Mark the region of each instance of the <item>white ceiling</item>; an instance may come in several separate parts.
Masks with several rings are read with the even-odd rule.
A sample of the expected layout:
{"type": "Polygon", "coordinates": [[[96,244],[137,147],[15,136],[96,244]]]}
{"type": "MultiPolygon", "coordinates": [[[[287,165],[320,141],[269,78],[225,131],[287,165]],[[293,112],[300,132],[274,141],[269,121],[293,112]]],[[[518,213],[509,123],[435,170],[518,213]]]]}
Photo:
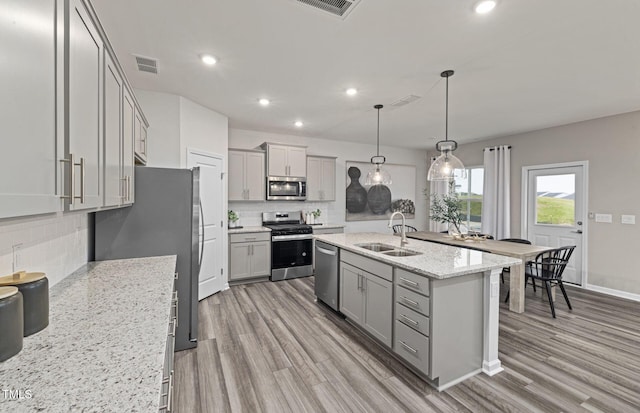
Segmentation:
{"type": "Polygon", "coordinates": [[[331,139],[375,143],[376,124],[374,104],[381,103],[381,145],[432,148],[437,140],[444,138],[445,84],[439,73],[447,68],[457,71],[450,81],[450,137],[464,143],[640,109],[640,0],[502,0],[490,15],[477,15],[472,11],[473,0],[362,0],[345,20],[291,0],[92,0],[129,79],[135,88],[179,94],[230,117],[230,127],[331,139]],[[137,71],[132,54],[158,58],[158,76],[137,71]],[[397,109],[387,105],[412,93],[423,98],[397,109]],[[220,59],[214,68],[201,64],[198,55],[209,52],[220,59]],[[273,101],[267,109],[258,105],[257,98],[265,96],[273,101]],[[344,89],[354,86],[361,92],[352,98],[345,95],[344,89]],[[306,123],[303,129],[294,128],[293,122],[299,118],[306,123]]]}

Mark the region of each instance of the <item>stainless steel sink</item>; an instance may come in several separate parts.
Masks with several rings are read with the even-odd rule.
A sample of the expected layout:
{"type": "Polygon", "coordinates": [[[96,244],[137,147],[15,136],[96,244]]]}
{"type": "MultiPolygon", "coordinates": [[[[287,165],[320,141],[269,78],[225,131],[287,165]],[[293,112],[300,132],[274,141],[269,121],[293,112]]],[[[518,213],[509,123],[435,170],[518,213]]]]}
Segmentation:
{"type": "Polygon", "coordinates": [[[382,252],[395,250],[397,248],[390,245],[379,243],[364,243],[362,244],[355,244],[355,246],[376,252],[382,252]]]}
{"type": "Polygon", "coordinates": [[[422,253],[414,251],[402,249],[394,249],[394,250],[383,252],[383,254],[396,257],[407,257],[412,256],[421,255],[422,253]]]}

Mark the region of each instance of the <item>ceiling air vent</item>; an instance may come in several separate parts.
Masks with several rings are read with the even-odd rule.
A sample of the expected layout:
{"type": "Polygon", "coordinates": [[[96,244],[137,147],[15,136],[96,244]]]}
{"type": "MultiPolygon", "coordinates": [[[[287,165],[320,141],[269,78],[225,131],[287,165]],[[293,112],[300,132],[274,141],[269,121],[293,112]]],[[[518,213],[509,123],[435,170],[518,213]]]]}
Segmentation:
{"type": "Polygon", "coordinates": [[[344,19],[353,9],[361,0],[295,0],[299,3],[305,4],[340,17],[344,19]]]}
{"type": "Polygon", "coordinates": [[[391,104],[391,106],[398,107],[400,107],[406,105],[415,101],[421,98],[422,97],[415,95],[411,94],[409,95],[399,99],[391,104]]]}
{"type": "Polygon", "coordinates": [[[139,71],[147,72],[156,74],[158,73],[157,66],[157,60],[150,58],[139,56],[134,55],[137,65],[139,71]]]}

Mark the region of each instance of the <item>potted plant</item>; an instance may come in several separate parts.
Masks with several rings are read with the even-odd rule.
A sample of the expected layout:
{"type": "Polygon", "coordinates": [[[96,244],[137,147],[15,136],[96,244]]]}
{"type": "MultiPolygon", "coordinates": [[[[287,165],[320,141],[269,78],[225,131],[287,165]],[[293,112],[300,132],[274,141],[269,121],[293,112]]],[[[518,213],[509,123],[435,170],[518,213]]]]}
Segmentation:
{"type": "Polygon", "coordinates": [[[449,225],[449,233],[454,236],[460,236],[467,233],[467,228],[461,223],[464,216],[461,210],[462,205],[456,194],[456,193],[443,195],[435,194],[431,197],[430,216],[431,220],[441,223],[445,223],[449,225]]]}
{"type": "Polygon", "coordinates": [[[239,215],[234,211],[232,210],[228,210],[228,214],[229,228],[233,228],[237,227],[237,223],[239,219],[239,215]]]}

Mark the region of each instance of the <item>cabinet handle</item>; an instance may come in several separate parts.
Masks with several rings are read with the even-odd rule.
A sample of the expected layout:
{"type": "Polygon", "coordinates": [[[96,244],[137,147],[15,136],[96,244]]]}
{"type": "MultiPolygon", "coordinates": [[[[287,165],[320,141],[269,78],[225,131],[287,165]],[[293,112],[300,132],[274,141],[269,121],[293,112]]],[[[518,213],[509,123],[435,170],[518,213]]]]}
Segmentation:
{"type": "Polygon", "coordinates": [[[120,198],[124,201],[127,201],[127,195],[126,197],[127,187],[127,178],[126,176],[120,179],[122,181],[120,186],[121,194],[120,198]]]}
{"type": "Polygon", "coordinates": [[[179,272],[176,271],[174,275],[174,280],[178,280],[179,276],[179,272]]]}
{"type": "Polygon", "coordinates": [[[367,278],[364,277],[364,275],[360,276],[362,277],[362,288],[363,292],[366,291],[367,278]]]}
{"type": "Polygon", "coordinates": [[[412,300],[407,298],[407,297],[402,296],[401,299],[403,301],[414,307],[420,308],[418,307],[420,307],[418,302],[412,300]]]}
{"type": "Polygon", "coordinates": [[[162,396],[167,398],[167,404],[162,406],[160,406],[159,410],[167,412],[171,412],[172,408],[172,400],[173,386],[173,382],[174,370],[171,370],[168,380],[163,380],[163,384],[168,382],[168,384],[169,384],[167,393],[162,394],[162,396]]]}
{"type": "Polygon", "coordinates": [[[169,335],[173,337],[177,336],[176,335],[176,325],[177,325],[176,321],[176,317],[174,316],[173,320],[172,331],[169,335]]]}
{"type": "Polygon", "coordinates": [[[410,323],[416,326],[420,325],[418,324],[420,323],[410,318],[403,314],[401,314],[400,317],[410,323]]]}
{"type": "MultiPolygon", "coordinates": [[[[67,163],[70,165],[69,182],[69,195],[61,195],[60,198],[65,199],[69,199],[72,206],[74,202],[75,176],[74,165],[74,159],[73,154],[69,154],[69,159],[61,159],[59,162],[63,164],[67,163]]],[[[63,194],[64,194],[64,189],[62,190],[63,194]]]]}
{"type": "Polygon", "coordinates": [[[400,277],[400,281],[406,284],[413,285],[411,286],[418,287],[419,285],[420,284],[411,280],[405,279],[407,278],[400,277]]]}
{"type": "Polygon", "coordinates": [[[177,327],[179,315],[178,312],[178,298],[177,291],[174,291],[173,303],[173,307],[175,310],[175,323],[177,327]]]}
{"type": "Polygon", "coordinates": [[[131,176],[127,176],[127,200],[130,201],[131,199],[132,188],[131,181],[131,176]]]}
{"type": "Polygon", "coordinates": [[[402,341],[400,339],[399,343],[406,349],[415,354],[419,353],[418,352],[417,350],[408,345],[402,341]]]}
{"type": "Polygon", "coordinates": [[[78,164],[80,167],[80,194],[79,199],[81,204],[85,204],[85,161],[84,157],[80,157],[80,163],[78,164]]]}

